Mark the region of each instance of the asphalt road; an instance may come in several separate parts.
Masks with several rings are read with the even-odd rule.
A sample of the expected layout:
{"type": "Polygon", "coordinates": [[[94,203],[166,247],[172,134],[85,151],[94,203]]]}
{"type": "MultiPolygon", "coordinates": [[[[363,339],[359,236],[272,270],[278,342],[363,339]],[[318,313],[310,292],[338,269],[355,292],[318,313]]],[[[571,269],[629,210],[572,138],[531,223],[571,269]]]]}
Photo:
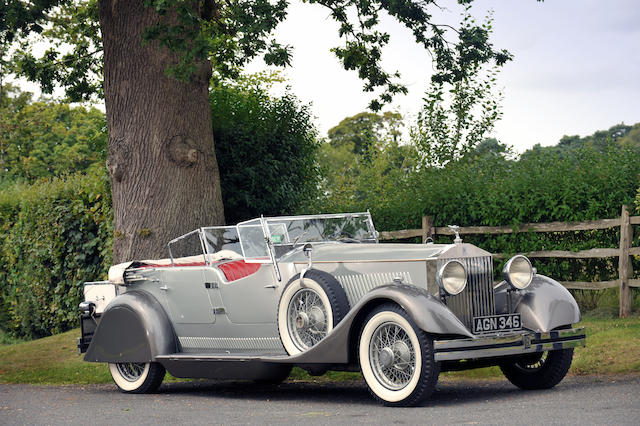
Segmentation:
{"type": "Polygon", "coordinates": [[[127,395],[119,393],[113,385],[63,386],[0,385],[0,424],[82,424],[86,425],[163,424],[376,424],[596,424],[640,425],[640,377],[569,377],[554,389],[545,391],[520,391],[506,381],[441,381],[431,399],[425,406],[416,408],[389,408],[376,405],[369,396],[364,383],[286,383],[276,386],[231,382],[164,383],[159,393],[150,395],[127,395]]]}

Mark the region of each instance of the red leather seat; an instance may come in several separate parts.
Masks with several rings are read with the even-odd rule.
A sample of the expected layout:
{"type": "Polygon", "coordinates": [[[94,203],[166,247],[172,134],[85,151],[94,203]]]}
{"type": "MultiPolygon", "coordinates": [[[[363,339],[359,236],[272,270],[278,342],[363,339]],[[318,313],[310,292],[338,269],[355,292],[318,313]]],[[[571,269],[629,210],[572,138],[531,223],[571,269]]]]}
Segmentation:
{"type": "Polygon", "coordinates": [[[226,278],[229,282],[237,280],[251,275],[257,271],[260,267],[260,263],[247,263],[243,260],[237,260],[228,262],[217,265],[217,266],[224,274],[226,278]]]}

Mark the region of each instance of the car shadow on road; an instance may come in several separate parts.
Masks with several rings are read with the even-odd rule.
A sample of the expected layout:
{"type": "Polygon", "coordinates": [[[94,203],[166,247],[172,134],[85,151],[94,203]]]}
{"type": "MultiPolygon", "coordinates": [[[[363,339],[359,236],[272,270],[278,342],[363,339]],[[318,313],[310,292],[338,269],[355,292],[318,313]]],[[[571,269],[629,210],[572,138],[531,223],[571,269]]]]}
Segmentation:
{"type": "MultiPolygon", "coordinates": [[[[175,394],[183,396],[187,394],[192,397],[253,400],[258,401],[293,401],[314,403],[315,402],[330,402],[361,405],[376,405],[363,381],[333,382],[307,382],[289,381],[276,385],[237,381],[197,381],[165,383],[158,392],[167,395],[175,394]]],[[[524,398],[531,392],[522,392],[507,382],[497,381],[476,381],[470,382],[454,381],[440,382],[430,399],[426,401],[425,406],[445,406],[464,403],[473,403],[481,400],[489,402],[495,400],[503,400],[507,398],[524,398]]]]}

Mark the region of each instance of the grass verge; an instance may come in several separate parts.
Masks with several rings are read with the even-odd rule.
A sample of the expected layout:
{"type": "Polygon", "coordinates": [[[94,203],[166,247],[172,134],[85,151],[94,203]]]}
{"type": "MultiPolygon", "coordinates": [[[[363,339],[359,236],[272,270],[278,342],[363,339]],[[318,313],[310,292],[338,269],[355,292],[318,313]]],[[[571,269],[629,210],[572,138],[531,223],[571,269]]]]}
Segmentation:
{"type": "MultiPolygon", "coordinates": [[[[8,344],[0,344],[0,383],[65,384],[79,384],[105,383],[112,382],[106,364],[87,363],[77,354],[76,341],[80,331],[76,329],[62,334],[27,342],[15,342],[8,344]]],[[[588,316],[579,324],[587,327],[587,347],[576,349],[570,374],[582,375],[591,374],[603,375],[640,373],[640,359],[637,355],[640,351],[640,316],[625,319],[597,318],[588,316]]],[[[290,376],[290,380],[336,381],[357,380],[361,377],[359,373],[329,372],[319,377],[312,377],[297,367],[290,376]]],[[[502,374],[497,367],[466,371],[443,373],[443,379],[478,379],[501,378],[502,374]]],[[[11,342],[8,338],[2,342],[11,342]]]]}

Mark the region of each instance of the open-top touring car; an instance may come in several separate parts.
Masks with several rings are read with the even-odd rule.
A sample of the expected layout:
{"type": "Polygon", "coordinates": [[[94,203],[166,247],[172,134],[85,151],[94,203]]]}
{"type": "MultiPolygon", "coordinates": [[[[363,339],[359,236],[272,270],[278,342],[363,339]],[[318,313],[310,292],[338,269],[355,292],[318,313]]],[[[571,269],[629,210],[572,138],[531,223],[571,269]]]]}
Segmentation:
{"type": "Polygon", "coordinates": [[[132,261],[110,267],[109,281],[85,283],[85,301],[80,305],[82,330],[78,346],[88,362],[107,362],[115,383],[123,392],[142,393],[157,390],[167,370],[176,377],[233,378],[277,382],[285,379],[295,364],[316,375],[329,370],[361,371],[374,398],[387,405],[414,405],[426,400],[433,391],[440,371],[499,365],[507,378],[521,389],[549,388],[560,382],[570,367],[574,347],[585,345],[585,328],[573,328],[581,316],[576,302],[562,284],[537,273],[526,256],[516,255],[504,265],[503,281],[494,285],[492,254],[456,238],[453,244],[380,244],[369,212],[343,214],[258,218],[231,226],[203,227],[170,241],[168,259],[132,261]]]}

